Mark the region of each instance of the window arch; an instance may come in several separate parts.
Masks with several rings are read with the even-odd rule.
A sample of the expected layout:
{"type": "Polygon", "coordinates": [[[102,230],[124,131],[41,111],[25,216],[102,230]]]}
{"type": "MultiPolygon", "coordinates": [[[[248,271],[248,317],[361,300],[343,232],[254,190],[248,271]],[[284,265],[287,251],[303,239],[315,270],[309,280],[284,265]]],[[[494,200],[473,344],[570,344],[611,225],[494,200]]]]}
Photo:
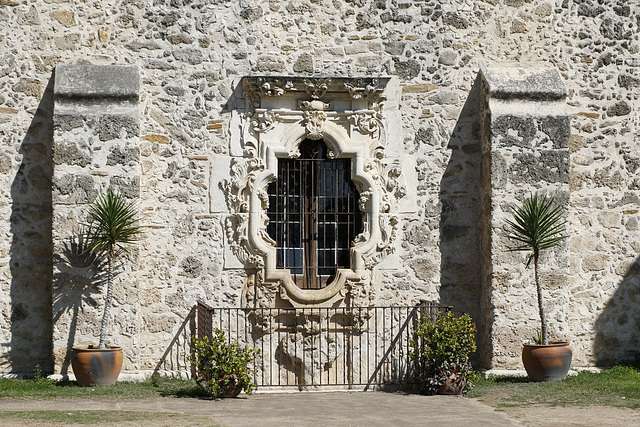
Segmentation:
{"type": "Polygon", "coordinates": [[[268,186],[269,203],[267,232],[276,243],[276,268],[289,270],[295,284],[302,289],[323,289],[335,279],[338,269],[352,268],[350,249],[356,235],[362,231],[362,215],[358,208],[358,192],[355,185],[351,180],[351,160],[347,158],[332,159],[323,140],[306,139],[300,143],[298,158],[278,158],[277,179],[268,186]]]}

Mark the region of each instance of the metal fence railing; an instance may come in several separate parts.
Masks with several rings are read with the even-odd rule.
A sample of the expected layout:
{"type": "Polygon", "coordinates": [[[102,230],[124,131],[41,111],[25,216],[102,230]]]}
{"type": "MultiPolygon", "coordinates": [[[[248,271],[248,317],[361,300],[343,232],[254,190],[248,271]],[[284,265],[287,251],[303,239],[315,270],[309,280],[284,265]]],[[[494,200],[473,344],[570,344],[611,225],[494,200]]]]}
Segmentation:
{"type": "Polygon", "coordinates": [[[428,315],[434,320],[440,312],[449,311],[452,307],[429,301],[422,301],[414,306],[314,308],[212,308],[200,302],[197,307],[197,330],[199,339],[211,335],[214,329],[222,330],[228,339],[260,350],[253,367],[255,374],[254,380],[258,387],[295,386],[301,388],[336,386],[362,387],[366,390],[391,385],[403,386],[418,383],[418,370],[409,355],[411,350],[410,341],[414,336],[414,330],[420,314],[428,315]]]}
{"type": "Polygon", "coordinates": [[[194,376],[194,368],[189,360],[191,352],[192,338],[196,332],[196,314],[198,313],[197,306],[194,306],[182,322],[179,327],[169,345],[158,362],[154,370],[153,375],[159,375],[185,377],[194,376]]]}

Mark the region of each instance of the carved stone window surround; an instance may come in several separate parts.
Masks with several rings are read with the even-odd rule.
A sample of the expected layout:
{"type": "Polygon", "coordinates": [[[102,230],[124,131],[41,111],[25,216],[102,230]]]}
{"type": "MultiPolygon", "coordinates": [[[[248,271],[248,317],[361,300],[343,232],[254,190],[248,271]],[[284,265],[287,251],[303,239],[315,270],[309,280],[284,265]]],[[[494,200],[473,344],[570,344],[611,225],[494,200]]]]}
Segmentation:
{"type": "Polygon", "coordinates": [[[277,298],[295,305],[329,305],[342,304],[348,299],[351,305],[368,305],[372,299],[371,284],[372,270],[380,259],[386,254],[394,251],[397,220],[393,206],[404,194],[404,188],[399,181],[400,174],[398,165],[388,161],[384,155],[386,140],[384,117],[381,111],[384,87],[389,79],[382,79],[383,86],[379,86],[380,79],[316,79],[313,83],[307,78],[249,77],[243,83],[247,108],[242,120],[241,139],[244,157],[232,160],[232,178],[224,184],[231,213],[227,223],[227,237],[235,253],[244,264],[255,271],[246,291],[245,304],[255,306],[275,306],[277,298]],[[363,229],[351,250],[351,269],[339,269],[333,282],[320,290],[305,290],[298,287],[293,280],[289,270],[276,268],[276,246],[266,232],[267,186],[276,178],[278,158],[296,158],[300,142],[307,138],[324,140],[333,157],[351,159],[351,178],[360,191],[360,208],[363,214],[363,229]]]}
{"type": "MultiPolygon", "coordinates": [[[[271,144],[266,150],[266,169],[256,176],[254,184],[259,191],[255,191],[251,194],[250,207],[260,207],[250,212],[249,219],[249,243],[260,253],[264,255],[264,281],[269,282],[281,282],[290,296],[297,300],[312,304],[323,302],[333,298],[344,286],[346,280],[359,281],[365,271],[363,257],[372,250],[374,250],[380,235],[377,218],[379,213],[377,207],[379,203],[377,191],[373,191],[367,207],[364,212],[371,218],[369,222],[370,238],[354,246],[351,252],[351,261],[352,269],[339,269],[335,280],[325,288],[318,290],[302,290],[294,282],[289,271],[276,268],[276,247],[263,237],[262,221],[263,211],[260,191],[266,191],[267,185],[275,179],[277,172],[277,162],[279,157],[288,157],[291,152],[297,149],[300,142],[308,136],[302,127],[295,127],[280,144],[271,144]]],[[[360,189],[371,189],[375,187],[375,181],[364,170],[366,159],[364,155],[366,148],[364,144],[348,144],[349,138],[341,127],[330,122],[325,124],[322,136],[329,149],[334,152],[336,158],[351,158],[351,178],[360,189]]]]}

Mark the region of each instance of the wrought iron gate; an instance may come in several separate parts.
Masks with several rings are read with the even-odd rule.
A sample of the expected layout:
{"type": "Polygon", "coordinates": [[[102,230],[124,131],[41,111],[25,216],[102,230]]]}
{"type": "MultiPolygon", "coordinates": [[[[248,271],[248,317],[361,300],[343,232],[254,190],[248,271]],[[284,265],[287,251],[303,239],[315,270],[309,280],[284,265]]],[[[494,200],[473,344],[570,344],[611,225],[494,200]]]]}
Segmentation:
{"type": "Polygon", "coordinates": [[[327,308],[213,308],[199,302],[197,307],[198,327],[198,337],[211,336],[213,329],[221,329],[228,338],[261,350],[253,365],[257,388],[291,386],[305,388],[332,386],[347,386],[353,388],[374,389],[390,386],[405,386],[417,383],[417,368],[409,356],[411,349],[410,344],[418,317],[424,312],[433,318],[452,307],[428,301],[422,301],[418,306],[327,308]]]}

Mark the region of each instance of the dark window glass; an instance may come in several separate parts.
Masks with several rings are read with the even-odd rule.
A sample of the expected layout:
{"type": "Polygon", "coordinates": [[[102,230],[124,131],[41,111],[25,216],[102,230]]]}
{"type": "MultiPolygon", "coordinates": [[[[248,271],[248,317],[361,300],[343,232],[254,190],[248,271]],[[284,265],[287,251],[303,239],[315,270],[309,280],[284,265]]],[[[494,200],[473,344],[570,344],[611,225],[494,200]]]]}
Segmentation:
{"type": "Polygon", "coordinates": [[[333,280],[338,268],[350,268],[349,246],[362,228],[361,214],[357,207],[358,193],[350,177],[350,159],[328,159],[327,148],[323,141],[304,140],[300,145],[301,156],[296,159],[278,159],[278,178],[268,187],[269,199],[268,215],[270,220],[267,231],[276,242],[277,250],[277,268],[289,269],[297,285],[304,289],[321,289],[333,280]]]}

